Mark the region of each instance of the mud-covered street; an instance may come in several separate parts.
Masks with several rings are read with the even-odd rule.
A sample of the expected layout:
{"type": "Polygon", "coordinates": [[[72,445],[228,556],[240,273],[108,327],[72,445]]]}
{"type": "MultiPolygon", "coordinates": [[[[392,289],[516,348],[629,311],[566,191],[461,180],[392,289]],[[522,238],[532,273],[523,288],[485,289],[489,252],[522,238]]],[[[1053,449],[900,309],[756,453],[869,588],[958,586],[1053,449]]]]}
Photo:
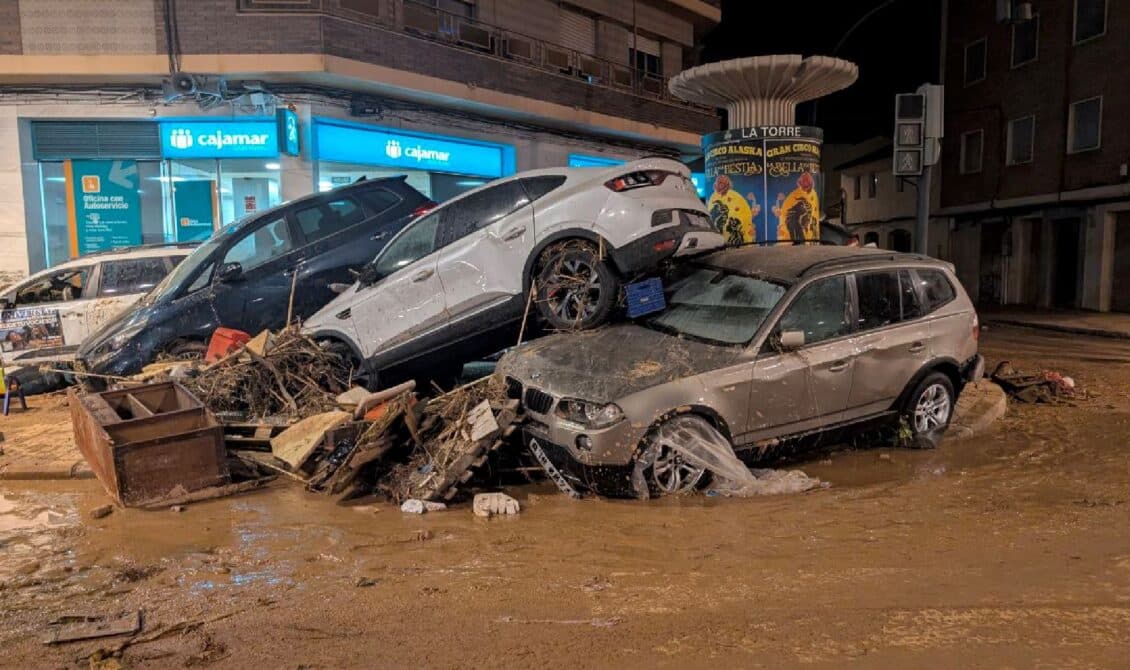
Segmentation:
{"type": "Polygon", "coordinates": [[[736,500],[699,496],[644,502],[567,499],[550,486],[517,490],[523,511],[516,517],[476,519],[467,505],[422,516],[402,514],[393,504],[344,509],[281,478],[265,491],[188,506],[183,512],[122,509],[95,521],[89,511],[109,501],[96,480],[0,483],[0,663],[3,667],[91,667],[90,653],[122,644],[120,637],[49,646],[41,643],[49,621],[68,614],[97,615],[143,610],[143,630],[116,660],[124,667],[749,667],[831,666],[892,667],[1123,667],[1130,650],[1130,486],[1126,439],[1130,431],[1130,342],[996,327],[982,334],[981,348],[991,366],[1007,357],[1019,368],[1061,370],[1094,397],[1069,406],[1013,405],[987,436],[945,442],[935,451],[879,449],[815,454],[797,464],[832,487],[804,494],[736,500]]]}

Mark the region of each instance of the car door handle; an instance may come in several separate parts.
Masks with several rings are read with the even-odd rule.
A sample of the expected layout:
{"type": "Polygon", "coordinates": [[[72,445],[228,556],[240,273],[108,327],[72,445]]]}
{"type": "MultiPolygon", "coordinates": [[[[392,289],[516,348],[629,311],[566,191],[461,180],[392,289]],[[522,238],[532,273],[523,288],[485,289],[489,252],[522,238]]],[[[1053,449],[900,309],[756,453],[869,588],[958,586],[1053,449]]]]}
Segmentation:
{"type": "Polygon", "coordinates": [[[381,231],[370,236],[370,241],[376,241],[384,239],[387,237],[388,233],[387,231],[381,231]]]}
{"type": "Polygon", "coordinates": [[[911,344],[908,350],[911,353],[920,353],[925,350],[925,344],[921,342],[915,342],[911,344]]]}
{"type": "Polygon", "coordinates": [[[511,241],[517,238],[522,236],[526,231],[526,226],[520,226],[505,232],[501,238],[505,241],[511,241]]]}
{"type": "Polygon", "coordinates": [[[426,269],[419,272],[411,278],[413,282],[420,282],[424,281],[428,279],[434,274],[434,270],[430,269],[426,269]]]}
{"type": "Polygon", "coordinates": [[[848,366],[848,361],[844,360],[840,360],[833,363],[829,366],[828,371],[834,373],[844,371],[848,366]]]}

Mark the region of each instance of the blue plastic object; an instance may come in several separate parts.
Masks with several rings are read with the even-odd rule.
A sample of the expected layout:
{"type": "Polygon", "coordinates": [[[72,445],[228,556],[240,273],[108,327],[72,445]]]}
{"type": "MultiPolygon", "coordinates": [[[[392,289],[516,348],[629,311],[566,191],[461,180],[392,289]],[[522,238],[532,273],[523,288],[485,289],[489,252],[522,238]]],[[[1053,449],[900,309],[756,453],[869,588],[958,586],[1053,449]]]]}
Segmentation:
{"type": "Polygon", "coordinates": [[[626,285],[627,313],[628,318],[635,318],[663,310],[665,306],[665,301],[662,281],[658,278],[652,278],[626,285]]]}

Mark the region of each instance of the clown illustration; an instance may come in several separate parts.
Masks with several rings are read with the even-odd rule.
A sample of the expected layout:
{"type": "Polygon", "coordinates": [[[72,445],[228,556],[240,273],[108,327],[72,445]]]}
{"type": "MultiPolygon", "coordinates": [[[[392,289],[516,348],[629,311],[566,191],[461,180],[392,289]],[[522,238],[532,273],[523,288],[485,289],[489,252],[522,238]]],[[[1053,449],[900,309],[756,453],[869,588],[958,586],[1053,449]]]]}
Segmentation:
{"type": "Polygon", "coordinates": [[[724,237],[728,247],[756,241],[756,236],[753,221],[761,211],[754,194],[748,194],[748,200],[735,191],[729,176],[721,174],[716,177],[714,184],[714,191],[708,202],[709,215],[714,226],[724,237]]]}
{"type": "Polygon", "coordinates": [[[797,178],[797,187],[786,196],[782,193],[778,194],[777,203],[772,209],[773,215],[778,218],[778,241],[791,241],[798,242],[819,240],[819,202],[812,173],[805,171],[797,178]]]}

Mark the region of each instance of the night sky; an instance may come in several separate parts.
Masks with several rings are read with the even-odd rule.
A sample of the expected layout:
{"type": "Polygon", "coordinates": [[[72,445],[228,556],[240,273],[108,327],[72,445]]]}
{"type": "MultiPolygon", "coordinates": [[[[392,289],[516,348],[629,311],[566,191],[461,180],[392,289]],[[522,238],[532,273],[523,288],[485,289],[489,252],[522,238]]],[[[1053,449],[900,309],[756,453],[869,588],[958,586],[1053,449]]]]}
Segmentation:
{"type": "MultiPolygon", "coordinates": [[[[890,0],[722,0],[723,21],[704,41],[703,62],[770,54],[835,55],[854,62],[860,67],[860,78],[850,88],[821,100],[817,108],[816,124],[826,129],[825,142],[858,142],[878,134],[890,136],[893,126],[893,102],[895,93],[912,91],[924,82],[937,83],[940,15],[940,0],[895,0],[872,16],[854,31],[837,54],[832,54],[833,48],[855,22],[873,8],[886,4],[890,0]]],[[[812,104],[798,107],[798,124],[812,123],[812,104]]]]}

